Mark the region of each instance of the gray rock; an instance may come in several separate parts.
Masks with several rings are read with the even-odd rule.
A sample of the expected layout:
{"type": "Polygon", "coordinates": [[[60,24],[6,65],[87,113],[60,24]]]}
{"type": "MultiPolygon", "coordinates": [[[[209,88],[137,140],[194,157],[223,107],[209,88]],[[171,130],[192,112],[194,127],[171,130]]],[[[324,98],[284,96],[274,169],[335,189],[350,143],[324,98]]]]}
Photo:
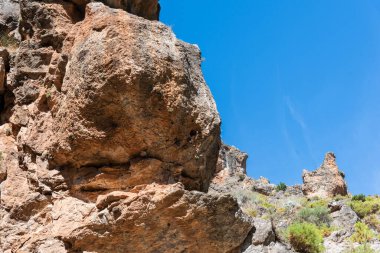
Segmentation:
{"type": "Polygon", "coordinates": [[[219,153],[215,174],[209,188],[209,192],[220,193],[230,193],[236,196],[242,189],[251,189],[253,182],[253,180],[246,176],[246,161],[248,157],[246,153],[241,151],[234,147],[222,143],[219,153]]]}
{"type": "Polygon", "coordinates": [[[265,246],[269,245],[271,242],[275,241],[275,234],[272,229],[272,224],[270,220],[261,219],[259,218],[255,218],[254,221],[254,225],[256,229],[252,236],[252,245],[259,245],[261,244],[265,246]]]}
{"type": "Polygon", "coordinates": [[[16,29],[18,25],[18,22],[20,10],[19,6],[18,1],[10,0],[0,0],[0,35],[3,34],[7,34],[12,31],[16,29]]]}
{"type": "Polygon", "coordinates": [[[295,253],[295,251],[294,251],[283,244],[282,244],[278,242],[272,242],[271,244],[267,246],[261,245],[256,245],[258,246],[253,245],[249,247],[244,251],[241,253],[295,253]]]}
{"type": "Polygon", "coordinates": [[[340,210],[332,213],[331,214],[332,221],[331,224],[334,228],[335,227],[345,230],[347,230],[353,228],[355,224],[359,219],[357,215],[350,207],[346,205],[342,205],[340,210]]]}

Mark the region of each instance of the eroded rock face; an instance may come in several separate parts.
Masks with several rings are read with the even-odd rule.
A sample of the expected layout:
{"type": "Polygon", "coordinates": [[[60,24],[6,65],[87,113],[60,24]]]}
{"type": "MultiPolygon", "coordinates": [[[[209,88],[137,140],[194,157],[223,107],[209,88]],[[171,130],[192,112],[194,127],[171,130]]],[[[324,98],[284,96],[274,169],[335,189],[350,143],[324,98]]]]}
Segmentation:
{"type": "MultiPolygon", "coordinates": [[[[246,160],[248,159],[248,155],[235,147],[224,144],[222,144],[219,153],[215,174],[212,180],[210,187],[210,192],[230,193],[234,191],[234,188],[238,187],[240,190],[242,186],[241,182],[245,183],[244,179],[248,179],[246,176],[246,160]],[[238,186],[238,182],[240,182],[238,186]]],[[[251,183],[247,182],[248,183],[247,187],[249,187],[251,183]]]]}
{"type": "MultiPolygon", "coordinates": [[[[160,9],[160,5],[158,0],[97,0],[112,8],[122,9],[127,12],[144,18],[150,20],[159,20],[160,9]]],[[[87,4],[91,2],[96,2],[92,0],[69,0],[78,6],[83,9],[87,4]]]]}
{"type": "Polygon", "coordinates": [[[220,120],[214,101],[204,81],[200,68],[200,53],[197,47],[177,40],[169,28],[157,22],[151,22],[119,10],[109,8],[100,3],[90,3],[87,7],[86,19],[76,24],[77,14],[69,3],[42,4],[33,2],[25,5],[24,17],[36,31],[30,41],[36,40],[32,47],[44,44],[44,38],[51,38],[54,43],[49,47],[43,47],[31,50],[31,43],[22,43],[15,59],[15,66],[8,76],[8,88],[15,95],[13,111],[10,120],[19,131],[20,145],[45,160],[49,169],[56,169],[114,166],[129,168],[131,159],[155,159],[162,162],[161,171],[158,176],[162,179],[162,174],[171,174],[167,182],[183,182],[187,188],[206,191],[214,171],[220,143],[220,120]],[[47,28],[41,26],[57,13],[65,13],[64,18],[54,19],[47,28]],[[42,15],[28,16],[35,8],[45,10],[42,15]]]}
{"type": "Polygon", "coordinates": [[[103,2],[107,5],[113,8],[119,8],[125,10],[130,13],[134,14],[138,16],[143,17],[150,20],[158,20],[159,18],[160,6],[158,2],[158,0],[105,0],[101,1],[103,2]]]}
{"type": "MultiPolygon", "coordinates": [[[[198,192],[187,192],[181,184],[167,185],[152,184],[139,186],[128,192],[114,192],[107,195],[100,195],[96,204],[87,203],[68,196],[53,196],[52,203],[29,221],[30,230],[21,226],[19,230],[27,232],[27,236],[15,234],[3,241],[3,245],[13,249],[19,248],[20,252],[33,252],[49,246],[53,252],[75,252],[80,251],[104,253],[109,252],[228,252],[240,246],[252,226],[249,218],[242,214],[234,200],[228,196],[213,196],[198,192]],[[43,230],[37,231],[32,229],[41,225],[43,230]],[[21,244],[28,238],[27,242],[21,244]]],[[[7,230],[15,229],[11,224],[7,224],[7,230]]]]}
{"type": "Polygon", "coordinates": [[[312,172],[304,170],[303,175],[303,184],[302,189],[305,195],[311,197],[316,196],[324,198],[325,197],[331,197],[339,195],[343,196],[347,196],[347,187],[346,183],[344,179],[344,173],[340,172],[338,167],[336,164],[335,155],[332,153],[327,153],[325,157],[324,161],[320,168],[312,172]]]}
{"type": "Polygon", "coordinates": [[[229,195],[205,193],[214,174],[220,147],[220,120],[214,101],[201,73],[199,47],[179,41],[168,27],[149,19],[158,19],[158,1],[104,1],[118,9],[108,7],[101,3],[89,3],[85,1],[42,1],[20,0],[21,17],[19,26],[22,40],[17,50],[11,52],[1,72],[0,80],[4,80],[1,93],[3,103],[0,113],[3,124],[0,128],[0,252],[18,252],[177,252],[237,252],[253,227],[253,220],[241,211],[235,199],[229,195]],[[127,13],[124,9],[141,17],[127,13]]]}
{"type": "Polygon", "coordinates": [[[222,252],[239,247],[252,226],[249,219],[241,213],[235,201],[230,196],[213,196],[197,192],[188,192],[179,184],[168,186],[160,186],[154,184],[135,188],[124,196],[111,194],[107,196],[99,196],[97,204],[100,213],[102,213],[102,220],[90,226],[81,227],[72,231],[66,240],[73,243],[71,248],[89,251],[104,252],[222,252]],[[118,251],[113,251],[114,245],[118,245],[118,251]],[[108,235],[104,233],[102,228],[107,228],[108,235]],[[142,244],[141,240],[147,242],[142,244]]]}

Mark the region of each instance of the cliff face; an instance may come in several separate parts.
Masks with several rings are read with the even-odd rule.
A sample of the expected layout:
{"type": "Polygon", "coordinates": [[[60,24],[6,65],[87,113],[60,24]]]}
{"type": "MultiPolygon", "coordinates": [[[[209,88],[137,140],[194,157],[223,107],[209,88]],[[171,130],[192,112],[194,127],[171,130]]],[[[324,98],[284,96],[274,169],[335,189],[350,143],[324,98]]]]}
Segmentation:
{"type": "MultiPolygon", "coordinates": [[[[220,146],[220,119],[213,98],[203,78],[200,67],[201,57],[198,47],[178,40],[169,28],[158,22],[159,6],[157,1],[109,1],[97,2],[75,1],[38,1],[22,0],[20,4],[20,22],[7,33],[8,39],[19,38],[11,47],[2,48],[0,69],[1,89],[1,129],[0,133],[1,163],[0,252],[230,252],[239,249],[253,225],[250,217],[244,214],[232,196],[206,193],[215,170],[220,146]]],[[[5,15],[18,16],[13,11],[5,15]]]]}

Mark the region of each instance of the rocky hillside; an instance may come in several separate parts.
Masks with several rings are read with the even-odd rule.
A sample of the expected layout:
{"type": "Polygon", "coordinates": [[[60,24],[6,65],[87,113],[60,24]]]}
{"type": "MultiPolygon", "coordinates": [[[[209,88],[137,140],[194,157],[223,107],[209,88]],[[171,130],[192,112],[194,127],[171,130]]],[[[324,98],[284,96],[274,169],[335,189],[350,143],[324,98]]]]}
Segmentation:
{"type": "Polygon", "coordinates": [[[158,21],[160,9],[159,0],[105,0],[101,1],[79,0],[0,0],[0,252],[8,253],[151,252],[224,252],[228,253],[251,252],[373,252],[380,249],[379,235],[380,227],[379,217],[380,199],[376,197],[349,196],[343,174],[338,168],[333,154],[329,153],[321,167],[313,172],[303,172],[303,186],[272,185],[264,177],[256,181],[246,176],[246,154],[233,147],[222,144],[220,136],[220,118],[213,98],[204,80],[201,69],[201,54],[198,47],[178,40],[169,27],[158,21]]]}

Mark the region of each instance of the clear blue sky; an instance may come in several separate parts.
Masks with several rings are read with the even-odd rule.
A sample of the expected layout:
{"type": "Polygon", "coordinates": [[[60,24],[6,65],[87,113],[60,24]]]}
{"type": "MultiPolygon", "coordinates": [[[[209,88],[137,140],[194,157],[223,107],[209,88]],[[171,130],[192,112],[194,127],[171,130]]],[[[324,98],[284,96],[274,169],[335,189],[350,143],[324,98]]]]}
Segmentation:
{"type": "Polygon", "coordinates": [[[161,21],[171,26],[178,38],[200,46],[205,61],[202,67],[206,80],[212,91],[222,118],[222,136],[225,142],[249,153],[248,174],[253,177],[265,176],[275,183],[282,181],[288,184],[301,183],[302,169],[314,170],[321,164],[325,153],[330,150],[336,153],[339,167],[346,173],[349,189],[353,193],[380,194],[380,0],[251,0],[229,1],[194,0],[162,0],[161,21]]]}

